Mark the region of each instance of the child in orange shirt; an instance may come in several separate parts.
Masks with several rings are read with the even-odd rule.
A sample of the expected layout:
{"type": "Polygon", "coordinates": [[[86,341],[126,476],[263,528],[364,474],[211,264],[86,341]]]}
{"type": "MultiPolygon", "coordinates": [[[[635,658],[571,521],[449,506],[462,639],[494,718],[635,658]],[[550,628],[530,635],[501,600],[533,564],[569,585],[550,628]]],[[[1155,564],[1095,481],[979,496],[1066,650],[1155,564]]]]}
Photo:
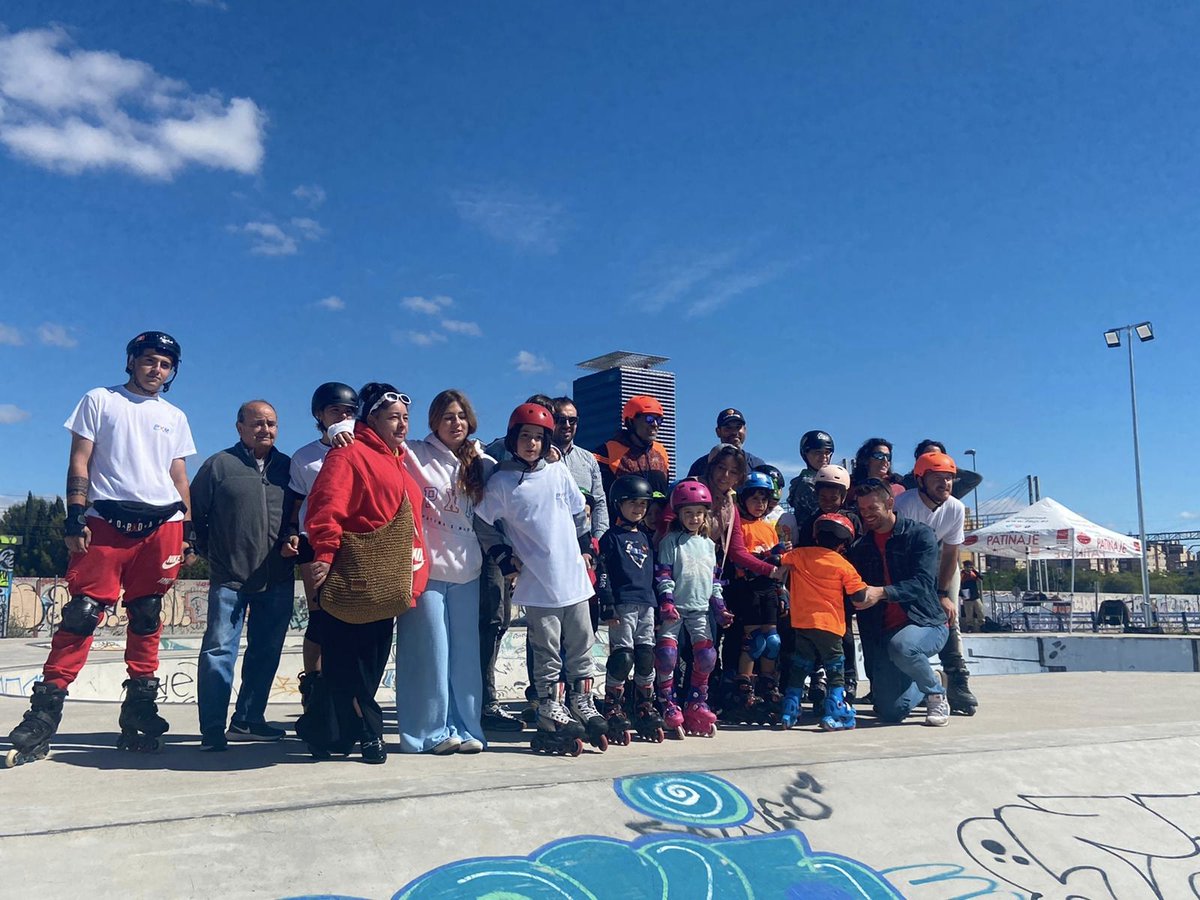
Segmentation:
{"type": "Polygon", "coordinates": [[[823,665],[828,678],[828,690],[819,727],[827,731],[854,729],[855,709],[845,702],[844,692],[842,639],[846,629],[844,598],[848,596],[853,601],[865,598],[866,585],[855,569],[838,551],[856,537],[853,523],[839,512],[818,516],[813,527],[817,546],[796,548],[782,555],[781,564],[789,567],[791,603],[790,615],[795,646],[789,682],[782,708],[782,724],[787,729],[799,720],[805,678],[823,665]]]}

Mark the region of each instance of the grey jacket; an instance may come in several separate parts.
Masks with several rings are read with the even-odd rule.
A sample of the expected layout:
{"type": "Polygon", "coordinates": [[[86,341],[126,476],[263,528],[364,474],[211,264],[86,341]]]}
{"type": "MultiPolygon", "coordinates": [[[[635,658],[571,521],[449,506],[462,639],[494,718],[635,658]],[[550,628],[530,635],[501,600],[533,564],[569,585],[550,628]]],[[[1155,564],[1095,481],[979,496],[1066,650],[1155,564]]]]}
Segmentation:
{"type": "Polygon", "coordinates": [[[605,495],[601,473],[594,454],[574,444],[562,458],[580,489],[588,491],[592,499],[591,534],[598,539],[609,529],[609,520],[608,503],[605,495]]]}
{"type": "Polygon", "coordinates": [[[286,538],[285,518],[287,486],[289,481],[290,457],[273,448],[261,474],[251,452],[240,442],[218,453],[205,461],[191,483],[192,514],[198,541],[198,552],[209,561],[211,581],[225,587],[246,592],[260,592],[276,584],[293,579],[293,562],[280,555],[281,542],[286,538]]]}

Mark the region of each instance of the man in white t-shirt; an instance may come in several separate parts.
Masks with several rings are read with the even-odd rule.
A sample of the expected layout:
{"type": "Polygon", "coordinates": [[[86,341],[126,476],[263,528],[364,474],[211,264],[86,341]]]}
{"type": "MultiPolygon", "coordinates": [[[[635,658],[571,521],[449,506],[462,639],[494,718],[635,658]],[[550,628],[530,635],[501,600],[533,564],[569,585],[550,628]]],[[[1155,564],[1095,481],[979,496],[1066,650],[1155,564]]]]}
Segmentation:
{"type": "Polygon", "coordinates": [[[315,684],[313,676],[320,672],[322,630],[326,614],[316,602],[316,590],[311,577],[312,550],[305,536],[305,523],[308,497],[330,449],[353,442],[353,423],[358,411],[359,399],[357,392],[348,384],[337,382],[322,383],[314,392],[310,407],[321,437],[302,447],[291,458],[289,492],[293,500],[291,527],[292,532],[283,550],[283,556],[296,556],[301,568],[309,614],[302,650],[303,671],[300,676],[301,703],[305,706],[315,684]]]}
{"type": "Polygon", "coordinates": [[[933,529],[940,545],[940,556],[938,572],[938,598],[948,617],[949,635],[939,658],[947,677],[947,699],[952,711],[973,716],[979,703],[970,690],[968,670],[963,654],[959,628],[957,593],[959,576],[958,553],[964,540],[965,506],[951,494],[957,469],[954,460],[945,453],[934,450],[922,454],[917,458],[913,473],[917,489],[905,491],[896,498],[895,509],[903,516],[925,523],[933,529]]]}
{"type": "Polygon", "coordinates": [[[44,757],[61,718],[63,699],[85,662],[97,626],[115,611],[122,596],[127,617],[125,658],[128,676],[120,717],[119,749],[157,750],[159,736],[168,729],[168,723],[157,715],[158,661],[162,598],[174,583],[184,556],[191,553],[188,479],[184,459],[196,452],[186,415],[162,397],[174,380],[180,361],[179,343],[167,333],[151,331],[137,335],[127,345],[126,371],[130,377],[124,385],[93,389],[85,395],[65,424],[72,434],[66,493],[65,542],[71,554],[66,575],[70,598],[63,608],[40,683],[34,684],[30,710],[9,737],[15,747],[7,761],[9,765],[44,757]]]}

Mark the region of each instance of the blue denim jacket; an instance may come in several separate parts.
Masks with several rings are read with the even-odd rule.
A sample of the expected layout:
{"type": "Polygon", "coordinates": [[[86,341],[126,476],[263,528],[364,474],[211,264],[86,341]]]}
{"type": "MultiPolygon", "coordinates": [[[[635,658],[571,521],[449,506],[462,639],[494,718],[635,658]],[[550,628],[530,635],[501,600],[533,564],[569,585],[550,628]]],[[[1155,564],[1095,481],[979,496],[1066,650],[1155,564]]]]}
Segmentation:
{"type": "MultiPolygon", "coordinates": [[[[896,525],[885,546],[888,572],[892,583],[886,587],[887,601],[900,603],[905,609],[912,624],[923,626],[945,625],[948,619],[937,597],[937,575],[940,552],[934,531],[923,523],[897,515],[896,525]]],[[[868,585],[884,585],[884,566],[872,532],[867,531],[850,546],[847,557],[868,585]]],[[[860,632],[864,638],[882,632],[883,604],[876,605],[858,614],[860,632]]]]}

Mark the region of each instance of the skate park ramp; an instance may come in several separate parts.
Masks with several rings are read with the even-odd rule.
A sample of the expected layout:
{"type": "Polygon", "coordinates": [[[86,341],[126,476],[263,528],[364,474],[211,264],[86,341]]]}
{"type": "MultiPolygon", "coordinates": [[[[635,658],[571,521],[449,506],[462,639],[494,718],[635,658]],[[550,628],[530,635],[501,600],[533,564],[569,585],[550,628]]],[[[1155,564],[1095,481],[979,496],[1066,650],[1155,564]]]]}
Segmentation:
{"type": "MultiPolygon", "coordinates": [[[[714,737],[586,751],[579,759],[533,755],[526,736],[495,735],[487,752],[476,756],[401,756],[392,731],[388,764],[368,767],[353,757],[314,763],[299,741],[235,746],[222,755],[199,751],[194,706],[172,703],[162,708],[172,727],[157,755],[113,750],[117,709],[112,703],[70,700],[50,759],[1,772],[4,820],[0,828],[0,882],[43,897],[114,896],[213,897],[791,897],[1195,898],[1200,878],[1200,681],[1194,673],[1071,672],[977,678],[980,712],[939,729],[922,727],[920,715],[899,726],[876,726],[867,712],[854,732],[823,734],[809,721],[790,731],[727,727],[714,737]]],[[[0,697],[0,721],[15,724],[27,704],[20,697],[0,697]]],[[[272,721],[290,725],[300,708],[286,702],[269,708],[272,721]]]]}

